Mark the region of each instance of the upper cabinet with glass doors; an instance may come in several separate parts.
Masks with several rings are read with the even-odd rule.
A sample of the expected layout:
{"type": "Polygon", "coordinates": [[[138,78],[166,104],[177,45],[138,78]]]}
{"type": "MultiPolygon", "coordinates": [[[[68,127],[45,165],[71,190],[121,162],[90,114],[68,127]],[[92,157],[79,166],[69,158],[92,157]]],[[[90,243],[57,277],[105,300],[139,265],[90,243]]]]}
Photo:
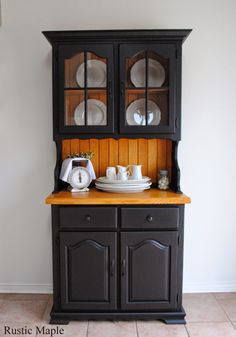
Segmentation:
{"type": "Polygon", "coordinates": [[[54,124],[54,139],[75,138],[135,137],[180,139],[181,85],[181,50],[183,42],[191,30],[135,30],[121,31],[71,31],[43,32],[53,47],[53,102],[54,124]]]}

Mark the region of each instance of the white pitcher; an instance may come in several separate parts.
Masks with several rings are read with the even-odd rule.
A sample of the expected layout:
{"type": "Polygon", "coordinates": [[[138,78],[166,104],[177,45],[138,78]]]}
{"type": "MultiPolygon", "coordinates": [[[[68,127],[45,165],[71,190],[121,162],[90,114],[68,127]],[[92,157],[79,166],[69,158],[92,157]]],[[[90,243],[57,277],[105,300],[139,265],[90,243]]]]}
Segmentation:
{"type": "Polygon", "coordinates": [[[128,172],[127,170],[129,166],[125,167],[120,165],[117,165],[118,170],[117,179],[120,180],[128,180],[128,178],[130,174],[129,170],[128,172]]]}
{"type": "Polygon", "coordinates": [[[129,165],[131,168],[132,176],[131,174],[130,179],[137,180],[143,179],[142,178],[142,165],[129,165]]]}

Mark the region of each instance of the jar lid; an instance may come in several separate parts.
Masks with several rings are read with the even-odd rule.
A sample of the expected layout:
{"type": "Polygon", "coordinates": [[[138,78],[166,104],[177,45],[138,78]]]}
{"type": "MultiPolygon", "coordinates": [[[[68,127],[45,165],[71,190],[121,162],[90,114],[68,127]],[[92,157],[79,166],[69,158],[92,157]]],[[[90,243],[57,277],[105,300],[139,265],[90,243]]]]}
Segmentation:
{"type": "Polygon", "coordinates": [[[160,175],[168,175],[168,170],[161,170],[159,171],[160,175]]]}

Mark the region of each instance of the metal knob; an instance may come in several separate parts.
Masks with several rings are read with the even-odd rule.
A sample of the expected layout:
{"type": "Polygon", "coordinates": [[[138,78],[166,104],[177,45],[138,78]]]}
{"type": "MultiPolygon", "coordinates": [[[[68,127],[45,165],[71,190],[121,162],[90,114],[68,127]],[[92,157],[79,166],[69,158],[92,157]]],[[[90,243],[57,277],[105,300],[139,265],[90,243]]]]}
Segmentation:
{"type": "Polygon", "coordinates": [[[148,215],[146,219],[148,222],[152,222],[153,218],[151,215],[148,215]]]}
{"type": "Polygon", "coordinates": [[[85,221],[90,221],[91,220],[91,216],[90,215],[86,215],[85,219],[87,220],[85,221]]]}

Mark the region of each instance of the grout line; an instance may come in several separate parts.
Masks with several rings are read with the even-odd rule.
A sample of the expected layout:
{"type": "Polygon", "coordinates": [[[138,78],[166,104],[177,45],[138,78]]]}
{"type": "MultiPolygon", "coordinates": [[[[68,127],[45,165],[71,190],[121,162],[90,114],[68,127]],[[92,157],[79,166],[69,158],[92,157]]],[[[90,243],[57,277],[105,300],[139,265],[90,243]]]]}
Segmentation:
{"type": "Polygon", "coordinates": [[[89,325],[89,319],[87,322],[87,326],[86,337],[88,337],[89,325]]]}
{"type": "Polygon", "coordinates": [[[233,325],[231,320],[229,316],[220,302],[219,301],[221,300],[217,300],[213,293],[212,294],[214,297],[216,301],[219,306],[223,311],[228,319],[229,322],[233,325]]]}
{"type": "MultiPolygon", "coordinates": [[[[188,337],[190,337],[190,334],[187,328],[187,324],[184,325],[184,326],[187,333],[188,337]]],[[[187,323],[187,322],[186,321],[186,323],[187,323]]]]}
{"type": "Polygon", "coordinates": [[[139,337],[138,327],[137,322],[138,321],[135,321],[136,327],[136,333],[137,337],[139,337]]]}

